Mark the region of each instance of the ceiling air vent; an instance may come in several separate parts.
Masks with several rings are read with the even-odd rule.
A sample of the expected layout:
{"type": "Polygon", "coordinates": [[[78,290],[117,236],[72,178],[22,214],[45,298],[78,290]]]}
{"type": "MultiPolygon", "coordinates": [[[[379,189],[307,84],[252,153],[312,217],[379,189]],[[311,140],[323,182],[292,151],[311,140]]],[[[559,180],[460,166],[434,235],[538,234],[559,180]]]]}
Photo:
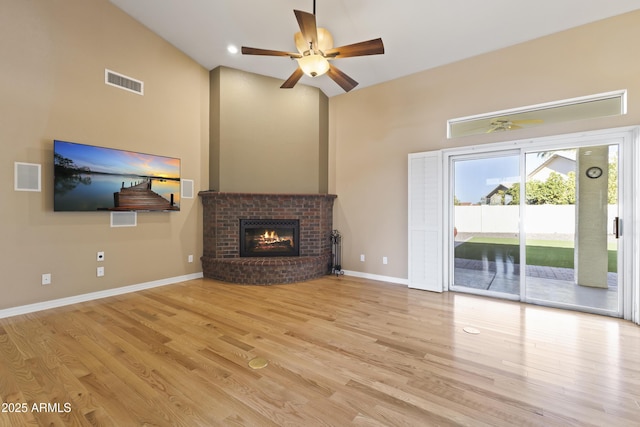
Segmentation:
{"type": "Polygon", "coordinates": [[[143,82],[107,69],[105,69],[105,84],[120,88],[137,94],[142,95],[144,94],[144,84],[143,82]]]}

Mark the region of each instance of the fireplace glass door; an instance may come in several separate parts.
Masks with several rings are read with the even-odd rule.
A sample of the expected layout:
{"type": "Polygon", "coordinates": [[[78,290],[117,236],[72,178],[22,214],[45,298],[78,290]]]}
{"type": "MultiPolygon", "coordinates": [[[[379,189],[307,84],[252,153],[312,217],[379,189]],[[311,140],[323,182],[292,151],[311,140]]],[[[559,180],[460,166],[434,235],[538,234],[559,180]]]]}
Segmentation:
{"type": "Polygon", "coordinates": [[[262,220],[257,220],[241,219],[240,228],[240,257],[266,257],[289,256],[299,256],[299,220],[278,220],[274,219],[262,220]]]}

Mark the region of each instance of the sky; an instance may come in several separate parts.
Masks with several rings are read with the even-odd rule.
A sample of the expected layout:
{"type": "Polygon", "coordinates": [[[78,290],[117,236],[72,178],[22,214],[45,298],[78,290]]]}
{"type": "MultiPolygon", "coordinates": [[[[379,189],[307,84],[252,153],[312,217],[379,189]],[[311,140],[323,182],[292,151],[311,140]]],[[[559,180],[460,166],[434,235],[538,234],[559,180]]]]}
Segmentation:
{"type": "Polygon", "coordinates": [[[55,141],[55,152],[66,158],[71,159],[77,167],[88,167],[91,171],[115,174],[150,176],[176,179],[180,178],[180,159],[106,148],[60,141],[55,141]]]}
{"type": "Polygon", "coordinates": [[[481,198],[489,193],[498,185],[502,183],[513,183],[519,181],[519,155],[509,156],[454,161],[454,166],[455,174],[454,178],[455,186],[455,195],[460,202],[468,202],[476,204],[480,202],[481,198]]]}

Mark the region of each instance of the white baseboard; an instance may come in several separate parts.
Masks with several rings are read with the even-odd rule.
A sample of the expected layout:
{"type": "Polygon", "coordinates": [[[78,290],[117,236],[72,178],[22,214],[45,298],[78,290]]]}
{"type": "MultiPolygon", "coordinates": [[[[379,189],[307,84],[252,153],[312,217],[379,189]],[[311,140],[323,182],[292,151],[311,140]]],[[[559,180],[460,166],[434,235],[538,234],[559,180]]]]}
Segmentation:
{"type": "Polygon", "coordinates": [[[75,296],[36,303],[0,310],[0,319],[64,306],[90,301],[113,296],[125,294],[162,286],[178,283],[203,277],[203,272],[169,278],[111,289],[84,294],[75,296]]]}
{"type": "Polygon", "coordinates": [[[350,276],[368,279],[386,282],[394,284],[409,286],[409,283],[408,279],[397,278],[395,277],[378,275],[360,272],[347,270],[343,270],[345,275],[350,276]]]}

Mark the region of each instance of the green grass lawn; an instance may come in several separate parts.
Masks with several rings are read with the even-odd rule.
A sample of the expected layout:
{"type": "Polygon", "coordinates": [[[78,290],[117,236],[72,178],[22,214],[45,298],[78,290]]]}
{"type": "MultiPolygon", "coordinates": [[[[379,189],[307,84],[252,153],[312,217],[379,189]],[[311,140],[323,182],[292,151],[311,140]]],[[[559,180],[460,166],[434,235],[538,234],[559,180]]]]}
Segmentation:
{"type": "MultiPolygon", "coordinates": [[[[455,248],[455,258],[503,262],[507,260],[516,264],[520,263],[518,238],[493,238],[475,237],[455,248]]],[[[574,245],[572,241],[547,240],[527,240],[527,264],[532,265],[567,268],[574,268],[574,245]]],[[[609,245],[608,256],[608,272],[617,272],[617,251],[614,243],[609,245]]]]}

